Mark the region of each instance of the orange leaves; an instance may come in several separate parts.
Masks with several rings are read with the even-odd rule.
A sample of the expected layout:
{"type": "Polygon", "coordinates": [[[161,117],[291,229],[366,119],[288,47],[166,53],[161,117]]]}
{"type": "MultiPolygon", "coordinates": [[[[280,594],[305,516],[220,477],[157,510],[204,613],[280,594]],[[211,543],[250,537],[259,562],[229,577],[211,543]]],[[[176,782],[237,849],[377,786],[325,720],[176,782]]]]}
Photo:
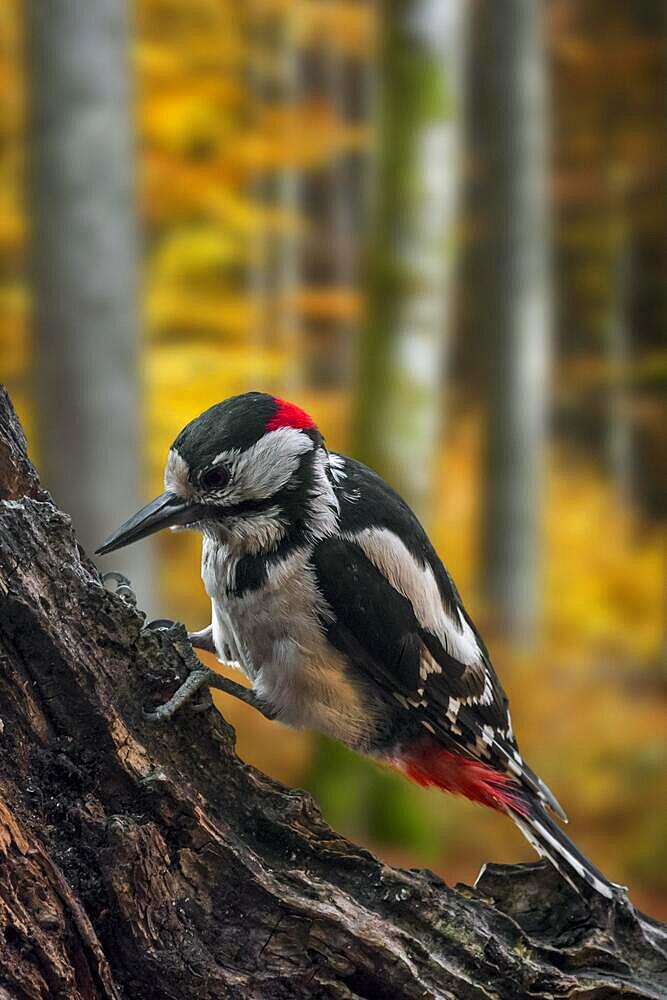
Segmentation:
{"type": "Polygon", "coordinates": [[[290,168],[306,170],[327,164],[333,157],[367,148],[372,133],[368,124],[348,124],[341,120],[330,103],[320,99],[303,97],[296,101],[280,105],[268,105],[257,109],[255,128],[241,136],[234,157],[243,166],[245,174],[290,168]]]}
{"type": "Polygon", "coordinates": [[[22,281],[25,268],[26,223],[22,203],[25,169],[24,157],[25,81],[22,66],[23,41],[21,36],[22,14],[18,0],[6,0],[0,7],[0,381],[8,381],[20,378],[26,371],[28,350],[26,341],[27,293],[22,281]]]}
{"type": "Polygon", "coordinates": [[[302,12],[300,28],[303,41],[312,44],[324,44],[340,52],[361,58],[365,58],[371,53],[376,41],[377,18],[372,4],[355,2],[322,3],[315,0],[301,4],[302,12]]]}
{"type": "Polygon", "coordinates": [[[286,305],[304,317],[327,320],[354,321],[359,319],[361,312],[361,298],[360,293],[346,286],[321,288],[311,287],[306,287],[296,290],[293,295],[286,298],[286,305]]]}

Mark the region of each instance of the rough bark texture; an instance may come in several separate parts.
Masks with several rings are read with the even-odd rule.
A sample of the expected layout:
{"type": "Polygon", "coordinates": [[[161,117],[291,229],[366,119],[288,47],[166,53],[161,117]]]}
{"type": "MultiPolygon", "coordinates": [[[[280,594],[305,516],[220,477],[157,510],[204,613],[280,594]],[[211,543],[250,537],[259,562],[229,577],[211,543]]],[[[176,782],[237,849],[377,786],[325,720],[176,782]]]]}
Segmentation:
{"type": "Polygon", "coordinates": [[[393,870],[327,828],[309,795],[281,787],[235,757],[233,730],[215,710],[202,717],[184,709],[172,724],[161,728],[142,719],[142,704],[164,694],[192,663],[189,645],[142,629],[142,616],[103,587],[96,570],[77,544],[69,520],[40,489],[7,396],[0,397],[0,848],[0,998],[29,998],[273,998],[306,997],[373,1000],[441,998],[654,998],[667,996],[667,963],[661,931],[623,903],[585,902],[542,865],[487,868],[475,888],[450,889],[429,872],[393,870]]]}

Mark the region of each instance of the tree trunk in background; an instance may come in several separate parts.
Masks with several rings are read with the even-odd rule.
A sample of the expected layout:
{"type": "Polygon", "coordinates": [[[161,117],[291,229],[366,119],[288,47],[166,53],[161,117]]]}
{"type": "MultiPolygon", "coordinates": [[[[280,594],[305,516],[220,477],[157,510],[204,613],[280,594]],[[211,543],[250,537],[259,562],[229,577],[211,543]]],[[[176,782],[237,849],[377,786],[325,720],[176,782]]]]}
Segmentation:
{"type": "Polygon", "coordinates": [[[249,273],[249,286],[256,308],[255,342],[266,358],[261,373],[249,387],[289,395],[299,388],[302,378],[297,320],[293,306],[298,286],[297,248],[298,244],[299,179],[298,168],[288,161],[294,150],[294,119],[297,100],[297,24],[302,12],[301,2],[295,2],[284,10],[265,0],[253,0],[246,12],[250,58],[248,89],[256,133],[267,143],[268,161],[261,160],[250,190],[250,196],[258,210],[249,273]],[[269,119],[282,114],[287,123],[277,134],[269,119]]]}
{"type": "Polygon", "coordinates": [[[608,434],[607,448],[609,465],[618,500],[623,506],[630,508],[636,502],[635,469],[635,450],[633,441],[631,380],[630,371],[632,352],[630,321],[632,284],[632,275],[634,263],[630,240],[624,228],[618,238],[612,274],[607,340],[610,384],[608,434]]]}
{"type": "Polygon", "coordinates": [[[367,274],[367,316],[359,363],[358,393],[353,435],[353,453],[388,478],[423,517],[426,513],[437,448],[446,339],[446,303],[451,256],[446,240],[452,235],[457,191],[457,57],[461,49],[462,0],[390,0],[381,6],[377,93],[378,107],[377,167],[372,197],[367,274]]]}
{"type": "MultiPolygon", "coordinates": [[[[360,57],[347,53],[325,36],[312,39],[299,54],[299,93],[309,118],[327,110],[335,115],[335,125],[329,126],[332,134],[337,129],[340,134],[329,155],[304,166],[299,193],[300,210],[304,229],[298,261],[300,287],[304,295],[304,306],[301,312],[301,345],[308,383],[315,386],[347,391],[353,380],[353,345],[357,329],[350,308],[350,301],[359,284],[358,254],[365,208],[359,195],[368,161],[367,153],[350,153],[346,148],[345,130],[352,124],[367,121],[369,112],[365,84],[371,69],[372,53],[360,57]]],[[[310,8],[312,17],[332,7],[330,0],[320,0],[310,8]]]]}
{"type": "Polygon", "coordinates": [[[522,642],[532,639],[538,618],[540,583],[539,573],[541,488],[545,441],[545,421],[550,330],[550,294],[547,169],[548,114],[543,43],[543,5],[532,0],[479,0],[473,13],[468,78],[470,98],[468,155],[479,174],[476,188],[483,225],[480,280],[477,291],[481,312],[481,343],[486,365],[486,459],[483,473],[482,588],[506,635],[522,642]]]}
{"type": "MultiPolygon", "coordinates": [[[[140,504],[140,400],[138,384],[138,257],[134,196],[134,157],[130,91],[129,32],[126,4],[115,0],[28,0],[25,8],[31,109],[30,158],[31,163],[30,222],[31,227],[37,418],[45,482],[63,508],[69,512],[86,547],[93,549],[140,504]]],[[[148,551],[129,550],[124,560],[143,604],[150,604],[148,551]]]]}
{"type": "Polygon", "coordinates": [[[106,591],[66,520],[45,494],[25,453],[25,441],[5,392],[0,391],[0,705],[0,998],[88,1000],[366,1000],[476,1000],[544,1000],[555,997],[657,998],[665,995],[665,931],[621,900],[584,899],[545,864],[486,867],[475,888],[450,889],[430,872],[393,869],[327,828],[310,796],[273,782],[235,756],[233,730],[216,710],[203,715],[184,710],[166,726],[145,720],[140,706],[179,679],[197,662],[181,625],[164,634],[142,629],[142,618],[119,597],[106,591]]]}
{"type": "MultiPolygon", "coordinates": [[[[334,291],[338,280],[334,247],[336,210],[335,168],[333,160],[316,159],[315,162],[304,162],[301,168],[298,195],[298,205],[301,229],[296,258],[297,282],[294,291],[302,299],[299,314],[299,347],[306,382],[315,388],[330,381],[335,382],[340,359],[335,338],[335,328],[316,301],[334,291]]],[[[335,94],[331,89],[332,79],[328,71],[333,56],[327,44],[321,39],[309,40],[298,51],[296,65],[296,89],[304,125],[317,115],[335,110],[335,94]]],[[[326,0],[315,0],[310,9],[317,18],[317,9],[326,6],[326,0]]]]}

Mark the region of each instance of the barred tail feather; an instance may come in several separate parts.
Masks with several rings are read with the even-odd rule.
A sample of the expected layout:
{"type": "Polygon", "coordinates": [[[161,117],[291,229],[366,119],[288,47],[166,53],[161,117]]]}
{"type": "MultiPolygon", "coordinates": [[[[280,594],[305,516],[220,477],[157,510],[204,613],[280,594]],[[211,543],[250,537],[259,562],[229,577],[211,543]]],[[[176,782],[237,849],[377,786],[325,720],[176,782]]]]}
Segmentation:
{"type": "Polygon", "coordinates": [[[581,889],[576,880],[584,882],[606,898],[613,898],[616,891],[626,888],[610,882],[586,857],[548,815],[541,805],[533,804],[528,813],[520,813],[510,807],[506,810],[531,845],[539,855],[549,860],[561,875],[577,892],[581,889]]]}

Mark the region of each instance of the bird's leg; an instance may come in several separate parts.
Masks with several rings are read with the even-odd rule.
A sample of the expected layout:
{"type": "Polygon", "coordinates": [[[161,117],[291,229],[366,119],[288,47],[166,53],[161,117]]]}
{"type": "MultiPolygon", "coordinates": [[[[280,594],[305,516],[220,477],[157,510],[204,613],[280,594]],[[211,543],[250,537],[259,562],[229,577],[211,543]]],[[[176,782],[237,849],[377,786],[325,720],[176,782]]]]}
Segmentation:
{"type": "MultiPolygon", "coordinates": [[[[144,717],[153,721],[163,721],[170,718],[199,691],[204,687],[205,695],[202,701],[192,706],[193,710],[200,712],[212,707],[211,688],[223,691],[252,706],[268,719],[274,718],[275,714],[256,693],[202,665],[196,660],[197,665],[168,701],[151,712],[144,712],[144,717]]],[[[169,637],[185,661],[189,652],[192,661],[192,646],[208,650],[210,645],[215,653],[215,648],[212,644],[212,625],[198,633],[187,634],[183,626],[165,619],[161,619],[150,623],[147,628],[158,631],[173,632],[169,637]],[[181,635],[188,639],[188,645],[186,650],[181,635]]],[[[236,661],[222,662],[223,666],[239,669],[239,665],[236,661]]]]}
{"type": "MultiPolygon", "coordinates": [[[[221,663],[226,666],[236,669],[240,669],[240,664],[231,658],[229,649],[225,646],[223,650],[224,654],[224,660],[220,655],[213,638],[213,626],[212,624],[197,632],[188,633],[188,638],[192,647],[196,649],[200,649],[207,652],[214,653],[221,663]]],[[[208,710],[213,704],[209,689],[211,685],[207,684],[204,696],[201,701],[192,705],[192,710],[196,712],[202,712],[208,710]]]]}
{"type": "Polygon", "coordinates": [[[217,653],[213,638],[213,627],[211,623],[210,625],[200,631],[188,633],[188,637],[193,647],[208,652],[217,653]]]}
{"type": "MultiPolygon", "coordinates": [[[[192,706],[194,711],[200,712],[212,707],[211,688],[222,691],[253,707],[269,720],[275,719],[275,712],[253,691],[201,665],[197,665],[168,701],[152,711],[143,713],[145,718],[154,721],[163,721],[170,718],[202,688],[206,688],[206,695],[202,701],[192,706]]],[[[174,632],[170,639],[185,661],[187,653],[195,648],[209,652],[217,653],[213,638],[213,624],[197,632],[187,633],[182,625],[169,619],[156,619],[144,626],[151,631],[174,632]],[[183,635],[187,638],[188,648],[184,648],[183,635]]],[[[136,605],[136,597],[126,576],[110,571],[102,577],[104,585],[115,592],[130,604],[136,605]]],[[[239,664],[235,661],[221,661],[224,666],[239,669],[239,664]]]]}
{"type": "MultiPolygon", "coordinates": [[[[219,674],[207,668],[202,668],[193,671],[167,702],[159,706],[152,712],[144,712],[144,718],[154,721],[164,721],[170,718],[203,687],[220,690],[253,707],[267,719],[271,720],[275,718],[275,713],[252,689],[248,689],[226,677],[219,674]]],[[[209,693],[209,701],[196,705],[194,710],[201,711],[209,706],[211,702],[209,693]]]]}

